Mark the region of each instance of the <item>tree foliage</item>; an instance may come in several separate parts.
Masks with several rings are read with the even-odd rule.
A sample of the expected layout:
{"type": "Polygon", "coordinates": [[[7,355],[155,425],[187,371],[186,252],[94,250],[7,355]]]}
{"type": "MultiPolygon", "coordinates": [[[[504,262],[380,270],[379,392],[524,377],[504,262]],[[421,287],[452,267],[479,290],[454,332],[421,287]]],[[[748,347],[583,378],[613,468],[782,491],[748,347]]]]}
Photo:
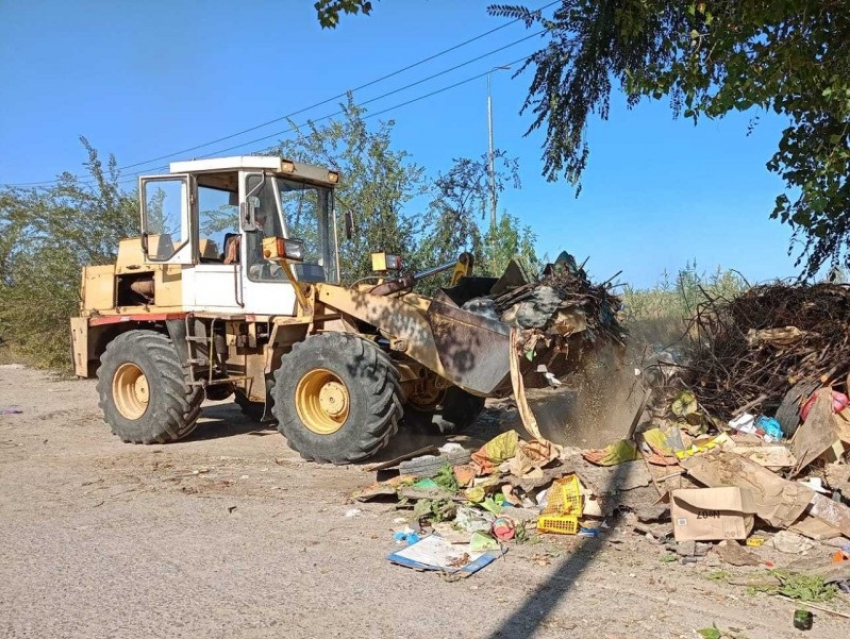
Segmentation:
{"type": "Polygon", "coordinates": [[[335,28],[339,22],[340,13],[351,14],[356,14],[361,13],[365,15],[369,15],[372,8],[372,3],[368,0],[317,0],[314,4],[320,24],[324,28],[335,28]]]}
{"type": "MultiPolygon", "coordinates": [[[[351,240],[340,239],[340,258],[343,280],[349,283],[371,273],[370,252],[379,251],[403,255],[406,268],[423,269],[453,260],[463,251],[470,251],[476,259],[476,271],[483,274],[500,274],[515,252],[532,268],[536,268],[535,237],[529,228],[521,229],[516,218],[505,214],[497,226],[495,237],[490,234],[487,210],[490,199],[489,174],[486,156],[478,159],[455,158],[448,170],[428,179],[423,168],[414,163],[408,153],[395,149],[392,144],[393,121],[381,122],[374,131],[369,128],[365,109],[357,106],[350,96],[342,118],[320,125],[309,123],[290,140],[283,141],[275,152],[297,161],[331,167],[341,172],[336,194],[337,208],[352,211],[356,226],[351,240]]],[[[500,193],[510,186],[519,188],[518,165],[501,151],[496,151],[496,188],[500,193]]]]}
{"type": "Polygon", "coordinates": [[[0,337],[19,356],[37,365],[52,367],[67,365],[70,351],[68,318],[78,311],[82,265],[114,262],[119,239],[138,234],[138,212],[135,195],[124,192],[119,187],[115,159],[111,157],[104,167],[96,151],[82,138],[89,157],[86,165],[91,177],[89,181],[79,179],[69,173],[62,174],[54,186],[31,189],[7,189],[0,191],[0,337]]]}
{"type": "Polygon", "coordinates": [[[350,210],[356,223],[351,241],[340,240],[340,260],[343,279],[349,282],[367,275],[371,270],[370,252],[383,250],[393,254],[409,254],[411,247],[415,246],[418,224],[416,216],[403,210],[412,199],[427,192],[422,168],[413,163],[408,153],[392,148],[392,122],[381,122],[376,131],[370,131],[364,118],[365,110],[357,106],[349,95],[348,103],[343,106],[344,116],[319,126],[312,122],[301,128],[297,128],[294,139],[282,141],[275,153],[294,160],[336,169],[341,173],[336,193],[337,209],[350,210]]]}
{"type": "MultiPolygon", "coordinates": [[[[432,191],[432,199],[425,217],[428,234],[423,239],[421,250],[423,254],[432,256],[435,262],[442,263],[455,257],[462,251],[472,252],[479,267],[489,272],[493,270],[490,252],[484,240],[489,230],[490,181],[487,154],[478,159],[455,158],[449,170],[438,175],[434,181],[432,191]],[[483,232],[478,220],[483,224],[483,232]]],[[[495,151],[493,160],[496,164],[495,179],[497,192],[502,192],[508,183],[518,189],[520,185],[517,160],[508,158],[503,151],[495,151]]]]}
{"type": "Polygon", "coordinates": [[[534,73],[524,107],[535,115],[529,131],[545,126],[544,172],[550,180],[561,174],[577,185],[588,160],[587,127],[591,115],[607,118],[613,88],[621,88],[631,107],[644,98],[669,98],[675,116],[716,118],[754,108],[774,112],[788,121],[767,169],[781,175],[789,191],[778,196],[771,216],[791,225],[804,247],[797,260],[811,278],[826,261],[848,263],[846,249],[850,234],[850,9],[842,0],[716,0],[673,2],[662,0],[563,0],[550,16],[518,5],[491,5],[491,15],[524,20],[527,26],[546,29],[548,43],[529,58],[519,72],[532,67],[534,73]]]}
{"type": "MultiPolygon", "coordinates": [[[[490,15],[523,20],[528,28],[544,28],[546,44],[530,56],[516,75],[530,69],[534,71],[522,111],[534,115],[528,132],[544,128],[543,174],[551,181],[562,175],[581,190],[581,177],[589,158],[587,131],[591,117],[607,118],[614,89],[622,90],[630,108],[645,98],[670,101],[674,116],[719,118],[731,112],[756,110],[775,113],[788,122],[766,167],[783,178],[787,191],[778,195],[770,217],[792,226],[795,242],[803,243],[796,260],[806,277],[813,278],[824,264],[850,266],[850,56],[850,6],[843,0],[563,0],[550,14],[519,4],[495,4],[488,7],[490,15]]],[[[336,27],[340,13],[368,13],[372,4],[361,0],[324,0],[315,4],[324,27],[336,27]]]]}
{"type": "MultiPolygon", "coordinates": [[[[491,192],[488,158],[486,154],[477,159],[455,158],[449,170],[437,176],[433,184],[433,198],[424,219],[428,231],[424,235],[420,251],[423,256],[430,256],[435,263],[443,263],[454,258],[464,250],[473,254],[478,272],[493,276],[501,275],[510,259],[517,258],[532,272],[537,270],[539,265],[534,246],[536,238],[530,227],[521,228],[518,218],[505,212],[498,218],[496,228],[491,228],[489,211],[491,192]]],[[[502,193],[507,187],[520,188],[519,168],[517,159],[508,157],[504,151],[496,150],[494,154],[494,172],[496,193],[502,193]]]]}

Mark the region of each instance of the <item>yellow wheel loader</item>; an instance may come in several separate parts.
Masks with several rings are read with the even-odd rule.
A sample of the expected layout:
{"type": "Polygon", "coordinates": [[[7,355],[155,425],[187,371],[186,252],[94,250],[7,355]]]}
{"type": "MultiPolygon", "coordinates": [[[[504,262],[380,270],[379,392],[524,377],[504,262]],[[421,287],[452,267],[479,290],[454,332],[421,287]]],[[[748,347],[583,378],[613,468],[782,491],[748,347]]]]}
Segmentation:
{"type": "MultiPolygon", "coordinates": [[[[487,398],[519,393],[524,421],[534,423],[522,396],[522,375],[535,365],[520,356],[521,331],[493,316],[464,308],[467,302],[505,286],[512,276],[507,273],[501,280],[473,276],[471,255],[420,273],[403,273],[400,256],[372,254],[375,276],[345,287],[341,284],[338,257],[339,235],[351,236],[351,214],[336,215],[333,192],[340,176],[334,171],[267,156],[243,156],[172,163],[169,174],[139,178],[141,237],[120,240],[115,264],[83,267],[80,316],[70,319],[76,375],[98,378],[97,389],[105,421],[124,442],[165,443],[183,438],[195,429],[204,397],[221,401],[231,396],[254,419],[276,423],[290,446],[308,460],[341,464],[361,461],[377,453],[397,431],[403,415],[424,417],[448,433],[475,421],[487,398]],[[452,284],[430,299],[412,292],[417,280],[451,269],[452,284]]],[[[565,352],[565,343],[553,349],[565,352]]]]}

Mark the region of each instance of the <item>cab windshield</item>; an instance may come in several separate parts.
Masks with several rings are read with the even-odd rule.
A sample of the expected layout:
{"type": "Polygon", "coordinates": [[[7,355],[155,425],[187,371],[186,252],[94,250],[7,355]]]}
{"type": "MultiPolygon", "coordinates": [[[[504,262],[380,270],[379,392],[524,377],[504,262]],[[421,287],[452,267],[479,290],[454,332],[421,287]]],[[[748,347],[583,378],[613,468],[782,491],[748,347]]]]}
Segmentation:
{"type": "Polygon", "coordinates": [[[284,178],[277,178],[277,182],[286,237],[301,239],[304,244],[304,262],[294,267],[299,280],[338,282],[332,209],[332,189],[292,181],[284,178]]]}
{"type": "Polygon", "coordinates": [[[247,232],[248,278],[257,281],[285,281],[286,277],[279,265],[263,256],[262,241],[264,237],[281,236],[292,239],[300,239],[303,243],[303,262],[291,264],[297,280],[307,282],[339,282],[332,212],[332,189],[297,182],[282,178],[267,178],[263,180],[261,175],[250,175],[246,186],[255,200],[255,215],[257,230],[247,232]]]}

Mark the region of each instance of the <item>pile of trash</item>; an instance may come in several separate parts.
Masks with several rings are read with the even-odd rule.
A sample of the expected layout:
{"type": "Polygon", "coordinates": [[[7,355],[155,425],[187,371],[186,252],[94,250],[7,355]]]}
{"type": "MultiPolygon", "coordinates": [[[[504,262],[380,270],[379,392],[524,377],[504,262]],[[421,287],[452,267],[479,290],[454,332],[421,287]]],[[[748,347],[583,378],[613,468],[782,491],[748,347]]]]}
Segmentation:
{"type": "Polygon", "coordinates": [[[838,549],[836,565],[809,565],[806,574],[850,590],[850,506],[844,495],[850,495],[850,408],[828,388],[815,392],[793,440],[784,439],[769,418],[745,413],[718,433],[705,433],[705,423],[693,418],[699,405],[687,391],[677,398],[663,417],[649,409],[629,436],[602,449],[588,450],[559,446],[543,439],[524,440],[513,430],[502,433],[471,453],[454,442],[428,454],[376,466],[381,470],[392,468],[397,475],[356,493],[357,501],[392,500],[406,513],[394,535],[401,548],[388,558],[398,564],[463,576],[476,572],[508,551],[512,543],[521,543],[533,536],[605,537],[625,530],[664,545],[685,563],[698,561],[711,549],[730,565],[764,565],[758,554],[762,545],[771,552],[803,554],[822,543],[838,549]]]}
{"type": "MultiPolygon", "coordinates": [[[[618,501],[614,497],[618,492],[649,486],[651,479],[633,444],[622,441],[618,455],[607,451],[580,451],[538,439],[523,440],[515,430],[502,433],[471,453],[456,443],[450,443],[431,454],[404,460],[390,466],[399,474],[356,493],[353,497],[356,501],[392,500],[409,514],[398,522],[406,524],[395,532],[395,539],[406,548],[391,555],[390,560],[415,567],[465,575],[477,571],[508,551],[510,543],[521,543],[538,534],[598,537],[607,529],[606,518],[612,515],[618,501]],[[626,472],[617,472],[613,466],[625,462],[626,472]]],[[[378,464],[377,469],[386,470],[388,464],[378,464]]]]}
{"type": "Polygon", "coordinates": [[[616,318],[622,306],[620,298],[611,292],[609,285],[613,278],[602,284],[593,284],[582,266],[577,265],[575,258],[564,251],[555,262],[546,266],[539,281],[510,287],[503,292],[491,296],[494,309],[503,322],[525,329],[539,329],[549,334],[565,334],[587,332],[588,338],[594,340],[603,339],[622,344],[625,336],[625,331],[616,318]]]}
{"type": "Polygon", "coordinates": [[[754,287],[731,300],[708,299],[699,306],[693,320],[697,346],[689,355],[684,377],[685,382],[698,397],[703,408],[711,414],[728,420],[740,407],[757,405],[776,410],[790,389],[797,384],[823,384],[846,389],[846,378],[850,368],[850,287],[823,283],[812,286],[775,284],[754,287]]]}
{"type": "Polygon", "coordinates": [[[498,280],[487,296],[474,298],[463,305],[465,309],[502,322],[517,329],[516,350],[521,356],[521,372],[529,388],[560,386],[569,374],[581,370],[583,361],[588,354],[599,351],[607,346],[624,350],[627,333],[618,318],[623,301],[612,292],[612,282],[617,275],[600,284],[591,282],[583,264],[579,265],[570,253],[563,251],[553,263],[547,264],[539,277],[530,278],[516,260],[511,261],[503,277],[498,280]]]}

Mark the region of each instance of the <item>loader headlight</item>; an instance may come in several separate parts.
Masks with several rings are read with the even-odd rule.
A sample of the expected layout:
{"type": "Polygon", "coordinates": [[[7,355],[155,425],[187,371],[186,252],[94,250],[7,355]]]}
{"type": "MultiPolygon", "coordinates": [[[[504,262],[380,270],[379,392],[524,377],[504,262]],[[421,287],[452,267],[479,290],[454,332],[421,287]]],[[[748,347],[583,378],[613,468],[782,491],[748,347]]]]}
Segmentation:
{"type": "Polygon", "coordinates": [[[278,260],[285,259],[297,262],[303,261],[304,257],[304,244],[302,240],[293,238],[272,237],[263,239],[263,254],[266,259],[278,260]]]}
{"type": "Polygon", "coordinates": [[[401,256],[397,255],[389,255],[383,252],[371,254],[373,271],[401,271],[403,266],[401,256]]]}

